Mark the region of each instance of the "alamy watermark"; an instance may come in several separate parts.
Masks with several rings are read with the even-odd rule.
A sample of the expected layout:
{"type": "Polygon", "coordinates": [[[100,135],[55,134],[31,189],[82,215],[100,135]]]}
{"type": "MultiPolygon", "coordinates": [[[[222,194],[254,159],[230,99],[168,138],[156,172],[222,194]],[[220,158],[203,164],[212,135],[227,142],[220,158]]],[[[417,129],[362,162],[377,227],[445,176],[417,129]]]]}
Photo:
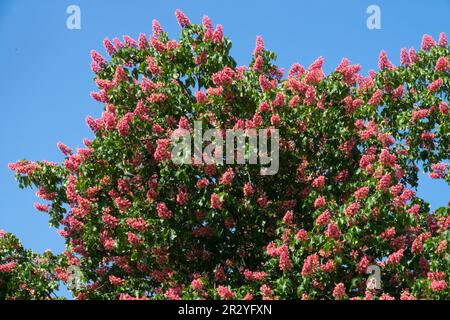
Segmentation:
{"type": "Polygon", "coordinates": [[[260,165],[264,166],[260,171],[260,175],[274,175],[278,172],[279,166],[279,133],[278,129],[271,128],[267,129],[228,129],[224,130],[220,129],[208,129],[203,132],[202,121],[195,121],[193,132],[186,129],[178,129],[174,131],[171,138],[173,147],[171,151],[171,158],[174,163],[178,165],[187,164],[213,164],[220,165],[224,163],[229,164],[258,164],[258,159],[260,165]]]}
{"type": "Polygon", "coordinates": [[[68,279],[67,280],[67,288],[71,290],[79,290],[82,284],[83,275],[80,268],[77,266],[72,265],[67,268],[68,279]]]}
{"type": "Polygon", "coordinates": [[[369,265],[367,269],[367,274],[369,274],[366,284],[367,289],[372,290],[377,290],[381,289],[381,270],[379,266],[377,265],[369,265]]]}
{"type": "Polygon", "coordinates": [[[373,30],[375,29],[380,30],[381,28],[381,10],[379,6],[377,5],[371,5],[367,7],[366,12],[366,13],[370,15],[367,19],[366,21],[366,25],[369,30],[373,30]]]}
{"type": "Polygon", "coordinates": [[[66,27],[70,30],[80,30],[81,28],[81,10],[79,6],[75,5],[71,5],[67,7],[66,12],[69,15],[66,20],[66,27]]]}

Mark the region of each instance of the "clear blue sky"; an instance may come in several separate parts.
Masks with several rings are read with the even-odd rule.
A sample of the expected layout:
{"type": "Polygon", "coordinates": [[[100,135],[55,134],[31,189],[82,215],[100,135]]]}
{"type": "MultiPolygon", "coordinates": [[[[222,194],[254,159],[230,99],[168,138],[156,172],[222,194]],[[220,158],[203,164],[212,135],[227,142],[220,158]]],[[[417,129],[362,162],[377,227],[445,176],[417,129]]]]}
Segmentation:
{"type": "MultiPolygon", "coordinates": [[[[32,205],[37,199],[32,190],[20,191],[6,163],[21,159],[62,161],[62,156],[56,146],[57,141],[62,141],[72,147],[81,146],[83,138],[92,136],[83,121],[88,113],[97,117],[101,112],[101,105],[90,99],[89,92],[95,89],[90,68],[90,49],[96,49],[103,53],[102,41],[105,36],[112,37],[127,34],[136,38],[140,32],[151,33],[151,20],[157,18],[173,38],[178,36],[179,28],[174,17],[175,8],[181,8],[194,22],[200,22],[203,14],[209,15],[215,23],[221,23],[227,36],[233,40],[233,54],[240,65],[248,63],[253,49],[256,35],[262,35],[267,47],[278,52],[278,65],[288,68],[294,61],[307,65],[320,55],[326,58],[325,70],[329,73],[345,55],[353,62],[362,64],[364,72],[376,67],[379,51],[384,48],[396,64],[399,60],[399,52],[402,47],[419,47],[422,35],[427,33],[437,37],[442,30],[450,36],[450,0],[416,1],[362,1],[297,1],[163,1],[143,0],[139,1],[95,0],[44,0],[36,1],[14,0],[0,0],[0,38],[2,43],[0,53],[0,115],[1,119],[0,134],[1,148],[0,161],[0,227],[19,236],[25,246],[41,252],[48,248],[60,253],[64,247],[62,239],[55,231],[49,228],[46,215],[36,211],[32,205]],[[66,8],[73,3],[81,8],[81,30],[67,30],[66,25],[66,8]],[[366,9],[372,3],[381,7],[381,30],[368,30],[366,26],[366,9]]],[[[450,198],[450,188],[443,182],[432,181],[423,174],[419,194],[435,207],[445,206],[450,198]]]]}

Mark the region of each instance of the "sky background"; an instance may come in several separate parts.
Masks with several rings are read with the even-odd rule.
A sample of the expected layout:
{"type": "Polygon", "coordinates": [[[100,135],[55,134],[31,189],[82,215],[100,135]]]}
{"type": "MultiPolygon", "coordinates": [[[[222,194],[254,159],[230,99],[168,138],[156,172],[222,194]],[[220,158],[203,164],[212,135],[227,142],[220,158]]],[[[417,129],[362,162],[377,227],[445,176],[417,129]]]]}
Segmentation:
{"type": "MultiPolygon", "coordinates": [[[[232,0],[222,1],[84,0],[43,0],[37,1],[15,0],[0,0],[0,120],[0,228],[16,234],[26,247],[42,253],[47,248],[60,253],[64,248],[63,240],[48,224],[48,216],[35,210],[32,204],[39,200],[30,189],[20,191],[7,164],[22,159],[60,161],[64,158],[55,145],[59,140],[74,148],[82,145],[82,138],[92,136],[84,121],[87,115],[100,116],[103,106],[91,99],[89,93],[96,89],[90,69],[90,50],[95,49],[104,54],[102,41],[105,36],[111,38],[127,34],[135,38],[142,32],[151,35],[151,22],[155,17],[172,38],[178,38],[180,30],[174,16],[175,9],[180,8],[193,22],[200,23],[203,15],[208,15],[215,22],[223,25],[225,35],[233,41],[232,53],[239,65],[249,63],[257,34],[263,37],[267,48],[278,53],[277,65],[288,69],[295,61],[307,66],[319,56],[326,58],[324,68],[327,73],[333,70],[344,56],[361,65],[364,73],[371,69],[377,69],[379,51],[384,48],[394,63],[399,64],[399,52],[402,47],[419,47],[424,32],[437,38],[442,30],[450,36],[450,0],[416,1],[343,0],[337,1],[262,1],[238,1],[232,0]],[[367,7],[373,3],[381,8],[381,30],[370,30],[366,27],[367,7]],[[70,30],[66,28],[67,7],[73,4],[81,8],[81,30],[70,30]]],[[[446,205],[450,198],[450,187],[442,181],[434,181],[421,173],[418,195],[431,203],[433,209],[446,205]]]]}

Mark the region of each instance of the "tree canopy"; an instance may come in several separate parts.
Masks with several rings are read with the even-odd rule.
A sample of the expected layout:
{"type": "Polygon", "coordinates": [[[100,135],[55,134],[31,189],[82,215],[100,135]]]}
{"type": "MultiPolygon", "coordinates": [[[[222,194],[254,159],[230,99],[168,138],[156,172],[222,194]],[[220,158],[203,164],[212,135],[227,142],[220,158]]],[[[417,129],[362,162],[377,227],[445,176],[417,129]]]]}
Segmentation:
{"type": "Polygon", "coordinates": [[[0,298],[47,298],[57,284],[55,277],[63,281],[70,281],[69,266],[76,266],[81,271],[80,282],[73,290],[75,297],[81,299],[449,299],[449,206],[431,212],[428,203],[416,195],[419,165],[434,179],[450,180],[446,162],[449,157],[450,124],[448,110],[450,54],[445,34],[441,34],[437,43],[430,35],[424,35],[420,50],[401,50],[401,65],[393,66],[385,52],[380,52],[379,71],[361,75],[360,66],[345,59],[327,76],[322,69],[324,60],[321,56],[308,67],[295,63],[286,74],[275,64],[276,54],[267,49],[258,35],[250,66],[239,66],[230,55],[231,41],[223,35],[222,25],[214,26],[206,15],[201,24],[194,24],[179,10],[175,15],[182,30],[179,40],[172,40],[155,19],[151,37],[141,33],[137,41],[128,36],[103,41],[109,59],[92,50],[92,67],[99,90],[90,95],[103,105],[104,112],[98,120],[88,116],[85,121],[96,136],[75,151],[59,142],[66,159],[61,163],[21,160],[10,165],[21,187],[35,187],[42,202],[35,207],[49,214],[49,220],[66,242],[66,251],[58,257],[48,253],[40,256],[24,251],[12,235],[2,233],[0,237],[0,298]],[[262,164],[174,164],[170,157],[173,144],[172,133],[179,129],[193,131],[194,121],[201,121],[203,128],[246,130],[267,128],[279,130],[279,171],[273,175],[261,175],[262,164]],[[368,266],[378,266],[381,288],[367,288],[368,266]]]}

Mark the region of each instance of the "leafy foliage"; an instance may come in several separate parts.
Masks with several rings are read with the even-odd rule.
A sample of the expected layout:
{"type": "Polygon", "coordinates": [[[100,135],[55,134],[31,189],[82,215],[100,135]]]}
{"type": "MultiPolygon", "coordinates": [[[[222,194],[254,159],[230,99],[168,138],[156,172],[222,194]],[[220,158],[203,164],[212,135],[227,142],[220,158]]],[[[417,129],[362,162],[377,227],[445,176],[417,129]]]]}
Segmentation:
{"type": "Polygon", "coordinates": [[[30,250],[25,250],[17,238],[13,235],[0,230],[0,299],[55,299],[53,292],[58,288],[59,280],[55,275],[54,270],[59,261],[58,257],[53,255],[50,251],[46,251],[42,256],[34,253],[30,250]]]}

